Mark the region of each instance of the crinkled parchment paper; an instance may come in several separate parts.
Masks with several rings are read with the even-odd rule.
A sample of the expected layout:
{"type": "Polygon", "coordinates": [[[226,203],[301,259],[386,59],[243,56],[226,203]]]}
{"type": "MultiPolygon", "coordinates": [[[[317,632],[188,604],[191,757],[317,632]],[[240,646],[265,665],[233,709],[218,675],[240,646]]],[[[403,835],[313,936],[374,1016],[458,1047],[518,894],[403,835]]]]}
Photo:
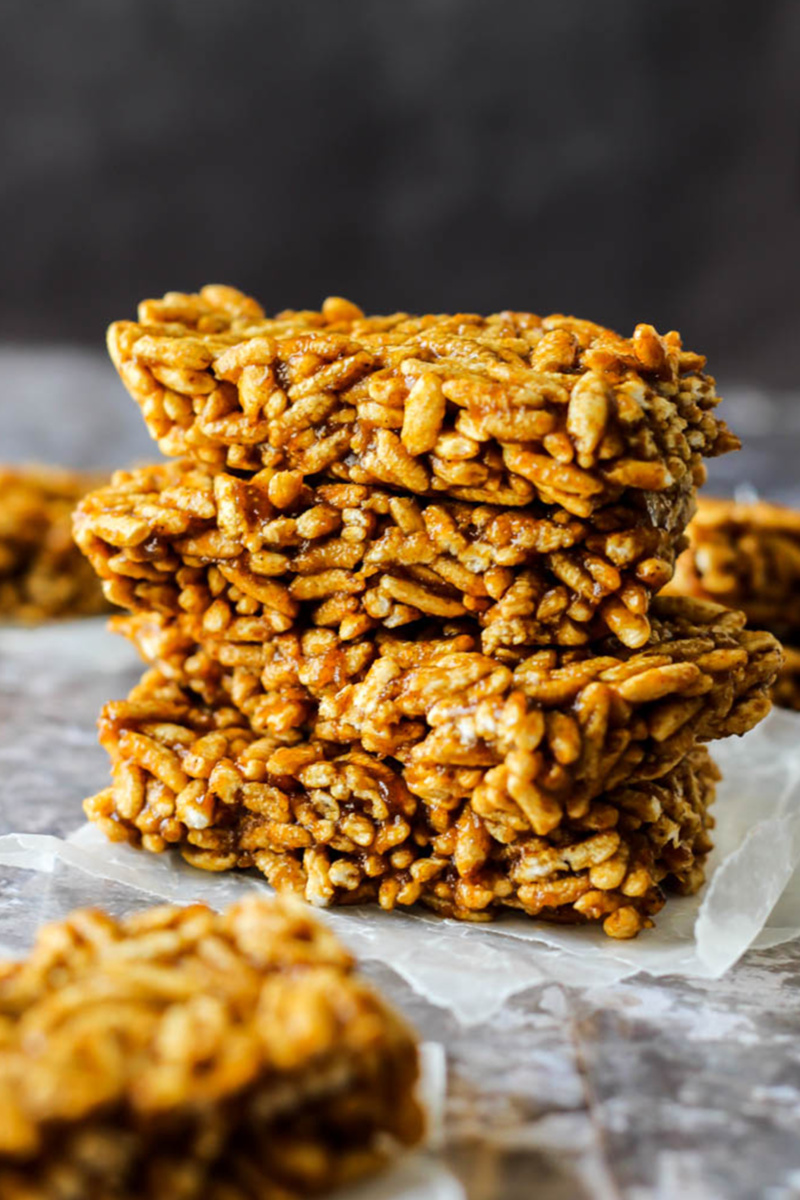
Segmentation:
{"type": "MultiPolygon", "coordinates": [[[[596,928],[552,925],[509,915],[490,925],[468,925],[417,912],[386,913],[369,906],[325,911],[323,915],[360,958],[384,961],[404,977],[421,996],[454,1012],[464,1023],[484,1020],[511,995],[544,981],[583,986],[608,985],[640,972],[713,978],[720,976],[752,945],[767,947],[800,935],[800,731],[800,715],[778,710],[747,736],[713,744],[712,752],[724,775],[715,807],[717,826],[706,886],[698,897],[673,897],[658,916],[655,929],[630,942],[614,942],[596,928]]],[[[14,693],[13,745],[6,745],[0,708],[0,810],[8,762],[19,772],[28,769],[19,709],[48,694],[47,683],[67,691],[69,709],[47,740],[47,771],[37,784],[52,789],[52,774],[68,783],[60,802],[75,819],[59,827],[76,831],[65,837],[17,832],[0,838],[0,864],[42,872],[66,871],[82,883],[67,890],[78,903],[100,903],[109,880],[174,903],[202,899],[219,908],[250,890],[271,890],[256,873],[209,874],[187,866],[176,854],[151,855],[108,842],[94,828],[80,824],[80,794],[74,788],[83,760],[89,773],[83,795],[103,785],[99,763],[88,751],[96,709],[86,711],[80,680],[93,680],[89,693],[120,697],[131,684],[131,661],[121,644],[92,622],[8,637],[0,631],[0,704],[14,693]]],[[[26,804],[16,807],[18,829],[43,828],[36,818],[37,777],[25,776],[26,804]]],[[[41,736],[30,753],[42,753],[41,736]]],[[[4,924],[0,938],[9,941],[4,924]]]]}

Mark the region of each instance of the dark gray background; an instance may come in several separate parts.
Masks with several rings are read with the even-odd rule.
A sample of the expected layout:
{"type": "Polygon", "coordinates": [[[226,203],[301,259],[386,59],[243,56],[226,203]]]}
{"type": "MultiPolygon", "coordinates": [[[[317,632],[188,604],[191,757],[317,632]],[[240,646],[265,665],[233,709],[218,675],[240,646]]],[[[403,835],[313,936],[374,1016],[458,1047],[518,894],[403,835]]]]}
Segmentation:
{"type": "Polygon", "coordinates": [[[550,0],[108,0],[3,0],[0,60],[0,239],[0,337],[99,343],[108,320],[131,314],[140,297],[222,280],[255,292],[269,308],[315,305],[330,291],[351,296],[370,310],[523,308],[577,312],[629,331],[638,319],[683,330],[688,345],[708,353],[717,375],[780,387],[794,386],[793,347],[800,318],[797,272],[800,241],[800,7],[796,0],[550,0]]]}
{"type": "MultiPolygon", "coordinates": [[[[89,465],[156,457],[135,405],[126,398],[100,348],[107,321],[132,312],[138,298],[219,278],[255,290],[270,307],[317,303],[328,290],[349,293],[370,308],[524,307],[573,310],[628,329],[641,318],[682,329],[720,376],[731,423],[745,438],[746,451],[714,462],[714,487],[726,491],[745,481],[800,502],[794,456],[800,430],[793,359],[798,323],[798,132],[800,0],[693,0],[286,0],[0,0],[0,339],[0,459],[32,456],[89,465]]],[[[800,953],[797,942],[750,955],[724,981],[630,981],[590,996],[551,986],[537,987],[483,1026],[460,1031],[449,1014],[426,1005],[387,970],[378,979],[425,1037],[447,1045],[449,1065],[446,1153],[477,1200],[562,1200],[785,1197],[796,1194],[800,953]]],[[[65,833],[78,822],[78,801],[104,769],[90,726],[102,698],[126,691],[114,659],[28,648],[17,631],[0,652],[1,826],[65,833]]],[[[0,936],[27,937],[34,923],[86,898],[64,872],[50,882],[7,870],[1,879],[0,936]]],[[[117,909],[122,889],[109,884],[103,901],[117,909]]]]}

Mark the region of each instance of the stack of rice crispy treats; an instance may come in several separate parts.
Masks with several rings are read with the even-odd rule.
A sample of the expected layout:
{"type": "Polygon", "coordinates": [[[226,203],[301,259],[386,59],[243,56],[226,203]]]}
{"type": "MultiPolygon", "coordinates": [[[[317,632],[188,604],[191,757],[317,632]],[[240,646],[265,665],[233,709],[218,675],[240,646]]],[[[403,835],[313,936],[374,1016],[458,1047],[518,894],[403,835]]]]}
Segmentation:
{"type": "Polygon", "coordinates": [[[627,938],[650,926],[668,891],[693,892],[702,884],[717,772],[705,744],[752,728],[767,712],[782,653],[774,635],[748,628],[744,614],[700,595],[656,596],[671,580],[704,475],[703,460],[739,446],[716,413],[718,398],[702,357],[683,349],[679,335],[639,324],[630,340],[585,320],[519,313],[367,317],[354,304],[332,297],[317,311],[286,311],[269,320],[254,300],[229,287],[209,286],[196,295],[174,293],[141,304],[138,322],[116,322],[109,331],[110,357],[168,461],[121,473],[82,501],[75,518],[75,538],[100,577],[108,600],[128,611],[114,626],[137,646],[150,668],[127,698],[104,707],[99,728],[112,762],[112,785],[86,802],[86,813],[111,837],[156,852],[171,848],[204,869],[258,868],[272,885],[321,905],[376,902],[385,909],[421,903],[447,917],[486,921],[503,909],[564,922],[599,922],[610,937],[627,938]]]}

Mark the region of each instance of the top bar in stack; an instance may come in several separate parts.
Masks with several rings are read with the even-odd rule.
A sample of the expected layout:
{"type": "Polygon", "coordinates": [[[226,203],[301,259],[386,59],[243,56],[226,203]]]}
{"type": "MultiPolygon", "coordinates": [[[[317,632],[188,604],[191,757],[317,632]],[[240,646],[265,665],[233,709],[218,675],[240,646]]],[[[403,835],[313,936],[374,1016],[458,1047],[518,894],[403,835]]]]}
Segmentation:
{"type": "Polygon", "coordinates": [[[658,498],[685,481],[702,479],[702,458],[721,454],[739,445],[713,411],[719,399],[701,356],[683,350],[677,332],[660,337],[650,325],[639,325],[629,340],[593,323],[559,315],[542,318],[526,313],[367,317],[347,300],[328,299],[319,312],[287,311],[267,320],[259,304],[233,289],[211,285],[196,295],[173,294],[141,304],[138,321],[112,324],[108,340],[111,357],[163,452],[238,471],[287,470],[362,484],[380,484],[412,494],[515,506],[538,500],[583,518],[616,501],[628,489],[658,498]]]}

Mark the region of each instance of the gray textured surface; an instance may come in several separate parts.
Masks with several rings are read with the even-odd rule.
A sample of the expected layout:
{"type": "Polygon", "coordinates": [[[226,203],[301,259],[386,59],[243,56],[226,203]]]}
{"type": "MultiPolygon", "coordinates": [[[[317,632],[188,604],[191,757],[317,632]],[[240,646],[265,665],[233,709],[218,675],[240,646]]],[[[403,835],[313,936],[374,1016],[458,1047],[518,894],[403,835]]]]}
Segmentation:
{"type": "MultiPolygon", "coordinates": [[[[636,979],[592,995],[549,985],[520,995],[487,1025],[465,1030],[448,1014],[423,1002],[389,969],[377,966],[369,970],[429,1040],[442,1041],[449,1056],[446,1156],[463,1180],[470,1200],[685,1200],[788,1200],[800,1193],[800,942],[749,955],[720,982],[636,979]]],[[[33,658],[22,679],[0,664],[0,831],[67,832],[80,823],[79,801],[107,778],[106,760],[94,741],[94,719],[103,699],[124,695],[139,669],[121,646],[105,659],[87,666],[79,652],[57,661],[45,652],[33,658]]],[[[110,378],[108,394],[86,359],[42,358],[38,395],[15,418],[3,457],[41,457],[40,444],[63,462],[112,462],[149,453],[129,417],[121,391],[110,378]],[[101,405],[105,432],[102,447],[95,437],[94,404],[101,405]],[[59,397],[59,412],[46,398],[59,397]]],[[[749,482],[768,494],[792,496],[798,430],[782,432],[769,399],[733,394],[730,421],[748,437],[749,452],[714,468],[718,488],[749,482]]],[[[51,878],[3,869],[0,875],[0,942],[24,943],[37,922],[81,901],[82,876],[58,872],[51,878]]],[[[139,894],[105,883],[99,898],[119,911],[141,902],[139,894]]]]}

